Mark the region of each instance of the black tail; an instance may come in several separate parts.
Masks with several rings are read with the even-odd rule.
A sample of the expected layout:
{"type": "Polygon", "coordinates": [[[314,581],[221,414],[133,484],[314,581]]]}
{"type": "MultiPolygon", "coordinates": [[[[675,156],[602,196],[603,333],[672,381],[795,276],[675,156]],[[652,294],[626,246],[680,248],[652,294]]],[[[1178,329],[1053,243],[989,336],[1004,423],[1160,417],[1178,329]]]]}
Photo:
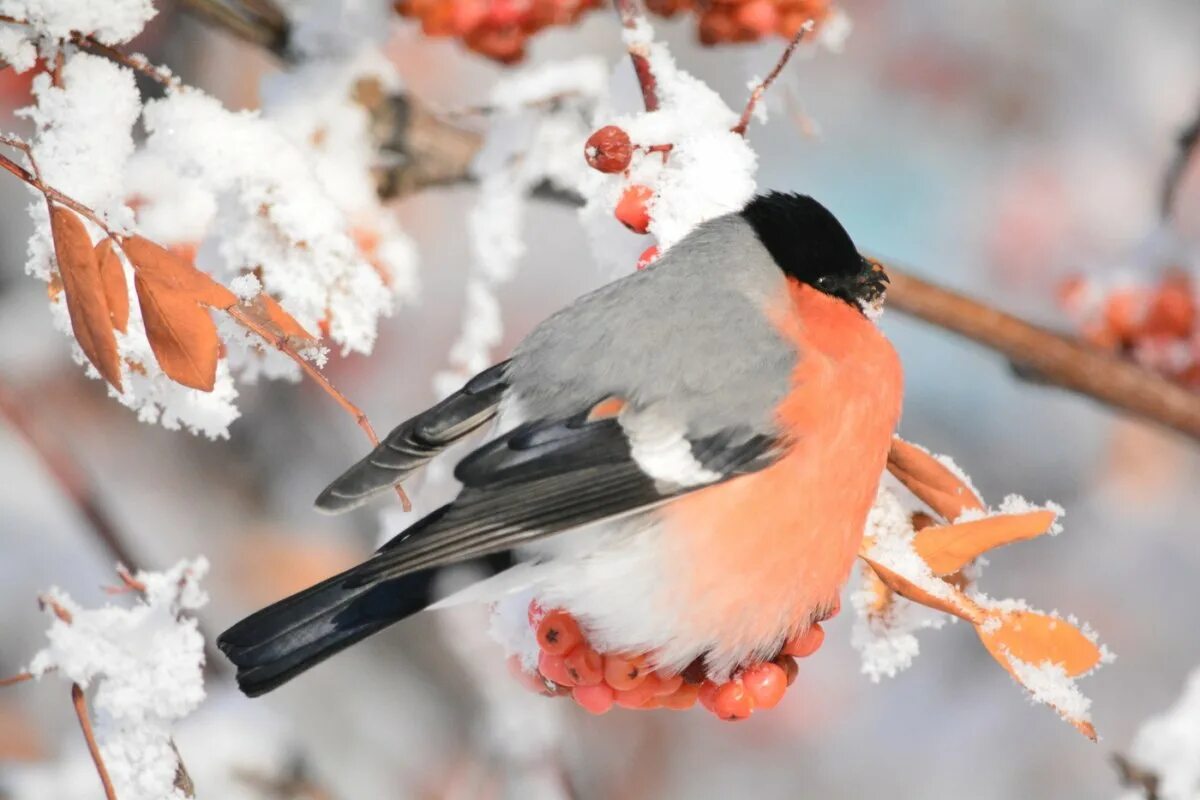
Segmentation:
{"type": "MultiPolygon", "coordinates": [[[[236,667],[238,687],[248,696],[255,697],[270,691],[353,644],[424,609],[434,601],[435,583],[440,567],[384,580],[365,578],[374,562],[368,561],[256,612],[218,636],[217,645],[236,667]]],[[[510,553],[502,552],[462,562],[480,572],[481,579],[510,568],[514,562],[510,553]]],[[[404,533],[416,536],[421,525],[437,518],[440,513],[434,512],[404,533]]]]}
{"type": "Polygon", "coordinates": [[[238,687],[248,696],[254,697],[268,692],[347,647],[427,607],[432,601],[432,589],[436,571],[425,571],[373,584],[355,585],[356,567],[259,611],[238,623],[219,636],[217,645],[236,666],[238,687]]]}

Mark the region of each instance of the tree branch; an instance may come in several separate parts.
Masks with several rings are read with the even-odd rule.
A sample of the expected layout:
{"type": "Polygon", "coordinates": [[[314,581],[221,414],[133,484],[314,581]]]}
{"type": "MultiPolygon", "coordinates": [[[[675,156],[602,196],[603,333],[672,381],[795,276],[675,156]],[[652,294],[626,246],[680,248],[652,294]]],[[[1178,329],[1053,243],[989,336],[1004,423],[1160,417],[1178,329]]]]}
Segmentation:
{"type": "Polygon", "coordinates": [[[757,103],[781,73],[797,47],[806,35],[814,27],[811,19],[802,25],[787,46],[771,71],[753,90],[738,122],[731,131],[744,137],[757,103]]]}
{"type": "Polygon", "coordinates": [[[100,778],[105,794],[106,800],[117,800],[117,796],[106,767],[101,756],[94,734],[88,713],[84,693],[79,684],[74,683],[71,690],[73,704],[90,754],[100,778]]]}
{"type": "MultiPolygon", "coordinates": [[[[630,55],[641,90],[646,111],[651,112],[658,110],[659,104],[657,93],[657,84],[650,65],[646,48],[640,44],[628,43],[627,48],[630,55]]],[[[642,14],[635,4],[637,0],[613,0],[625,31],[635,31],[643,21],[642,14]]]]}
{"type": "Polygon", "coordinates": [[[256,8],[248,8],[246,4],[237,2],[227,3],[222,0],[178,0],[185,9],[205,22],[217,27],[246,42],[265,49],[280,58],[286,58],[290,34],[286,19],[269,0],[257,0],[253,4],[256,8]]]}
{"type": "Polygon", "coordinates": [[[1200,439],[1200,396],[1158,374],[1135,363],[1095,347],[1031,324],[1017,317],[925,281],[885,264],[891,283],[888,293],[888,306],[970,339],[1004,355],[1015,364],[1028,369],[1047,382],[1094,398],[1110,405],[1200,439]]]}

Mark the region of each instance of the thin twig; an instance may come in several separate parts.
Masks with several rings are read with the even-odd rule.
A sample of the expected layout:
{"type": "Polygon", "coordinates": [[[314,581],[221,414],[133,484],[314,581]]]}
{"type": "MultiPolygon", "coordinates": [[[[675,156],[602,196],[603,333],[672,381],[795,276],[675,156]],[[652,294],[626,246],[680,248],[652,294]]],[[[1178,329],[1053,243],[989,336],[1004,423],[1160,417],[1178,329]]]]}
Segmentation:
{"type": "MultiPolygon", "coordinates": [[[[130,55],[100,41],[93,36],[73,30],[67,40],[78,47],[91,51],[142,74],[168,87],[175,88],[181,83],[170,71],[153,65],[141,55],[130,55]]],[[[6,15],[0,15],[0,22],[13,25],[26,26],[31,25],[27,20],[6,15]]],[[[56,65],[56,72],[61,71],[61,59],[56,65]]]]}
{"type": "MultiPolygon", "coordinates": [[[[266,327],[235,305],[225,310],[230,317],[272,346],[290,358],[350,415],[367,436],[373,446],[377,446],[380,442],[367,416],[331,383],[325,375],[292,347],[288,343],[284,337],[280,336],[266,327]]],[[[394,488],[405,511],[410,511],[412,507],[410,499],[398,483],[394,488]]]]}
{"type": "Polygon", "coordinates": [[[1017,317],[925,281],[890,266],[885,266],[891,282],[888,294],[888,306],[971,339],[1004,355],[1015,364],[1031,371],[1044,381],[1092,397],[1110,405],[1200,439],[1200,394],[1195,393],[1136,363],[1093,346],[1034,325],[1017,317]]]}
{"type": "Polygon", "coordinates": [[[15,675],[0,680],[0,688],[6,687],[27,681],[32,680],[34,677],[30,672],[22,672],[15,675]]]}
{"type": "Polygon", "coordinates": [[[1185,174],[1200,148],[1200,111],[1198,111],[1196,117],[1179,135],[1177,149],[1164,178],[1160,201],[1160,213],[1163,221],[1170,221],[1174,214],[1178,190],[1185,174]]]}
{"type": "MultiPolygon", "coordinates": [[[[659,104],[657,93],[657,83],[648,58],[648,53],[644,45],[630,43],[627,48],[630,55],[641,90],[646,111],[651,112],[658,110],[659,104]]],[[[642,15],[636,4],[636,0],[613,0],[624,28],[629,31],[637,30],[643,22],[642,15]]]]}
{"type": "Polygon", "coordinates": [[[770,73],[753,90],[748,100],[738,123],[732,128],[732,132],[744,137],[756,105],[771,85],[778,77],[790,59],[793,53],[808,32],[812,30],[814,23],[811,19],[802,25],[786,47],[770,73]]]}
{"type": "Polygon", "coordinates": [[[71,692],[73,704],[90,754],[104,789],[106,800],[117,800],[117,796],[106,767],[101,756],[94,734],[88,713],[84,694],[82,689],[77,683],[73,683],[71,692]]]}
{"type": "Polygon", "coordinates": [[[0,380],[0,415],[27,443],[54,479],[60,489],[87,523],[90,529],[107,551],[111,558],[123,564],[134,565],[138,563],[126,544],[117,526],[103,507],[95,491],[72,455],[35,425],[11,391],[0,380]]]}

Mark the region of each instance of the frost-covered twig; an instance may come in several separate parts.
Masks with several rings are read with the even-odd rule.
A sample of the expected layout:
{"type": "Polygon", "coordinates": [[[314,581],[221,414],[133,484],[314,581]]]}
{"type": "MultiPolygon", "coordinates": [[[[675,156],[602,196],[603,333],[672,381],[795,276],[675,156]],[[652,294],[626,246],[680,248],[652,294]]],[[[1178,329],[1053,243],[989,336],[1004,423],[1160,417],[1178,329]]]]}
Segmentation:
{"type": "Polygon", "coordinates": [[[627,46],[641,90],[646,111],[656,111],[659,107],[656,79],[651,67],[645,42],[640,40],[647,25],[634,0],[614,0],[615,6],[619,14],[622,24],[626,31],[625,36],[627,46]]]}
{"type": "Polygon", "coordinates": [[[27,681],[32,680],[34,676],[29,671],[24,671],[17,674],[0,680],[0,688],[6,687],[27,681]]]}
{"type": "Polygon", "coordinates": [[[1041,380],[1092,397],[1110,405],[1200,439],[1200,396],[1137,364],[1071,338],[1047,330],[993,307],[948,290],[887,265],[886,269],[891,281],[888,296],[889,306],[971,339],[1002,354],[1015,364],[1030,370],[1041,380]]]}
{"type": "Polygon", "coordinates": [[[78,683],[73,683],[71,688],[72,702],[90,755],[102,784],[107,800],[117,800],[116,792],[96,740],[90,719],[83,690],[78,683]]]}
{"type": "Polygon", "coordinates": [[[802,25],[785,49],[769,74],[753,89],[737,125],[733,127],[732,131],[744,136],[751,119],[756,105],[772,83],[776,80],[807,33],[813,29],[814,21],[810,20],[802,25]]]}
{"type": "MultiPolygon", "coordinates": [[[[180,85],[179,80],[170,71],[152,64],[140,55],[130,55],[100,41],[94,36],[76,31],[70,33],[68,41],[80,48],[93,52],[140,73],[165,86],[176,87],[180,85]]],[[[0,23],[23,26],[32,25],[26,20],[0,14],[0,23]]]]}

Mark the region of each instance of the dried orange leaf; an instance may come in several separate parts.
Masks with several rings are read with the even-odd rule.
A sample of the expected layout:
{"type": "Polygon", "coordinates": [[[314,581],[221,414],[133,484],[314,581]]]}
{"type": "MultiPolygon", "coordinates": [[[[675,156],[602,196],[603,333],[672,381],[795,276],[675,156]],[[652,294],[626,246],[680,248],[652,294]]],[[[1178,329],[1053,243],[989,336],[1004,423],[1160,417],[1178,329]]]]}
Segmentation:
{"type": "Polygon", "coordinates": [[[1056,520],[1056,514],[1048,509],[1017,514],[1000,514],[968,522],[949,525],[924,527],[917,532],[913,544],[917,552],[935,574],[940,576],[954,573],[983,553],[1000,546],[1037,537],[1047,532],[1056,520]]]}
{"type": "Polygon", "coordinates": [[[888,470],[922,501],[948,521],[954,521],[964,510],[984,508],[984,504],[969,486],[951,470],[926,451],[895,436],[888,458],[888,470]]]}
{"type": "Polygon", "coordinates": [[[123,266],[110,238],[106,237],[96,246],[95,251],[104,292],[113,327],[122,332],[126,332],[129,313],[129,295],[123,266]]]}
{"type": "Polygon", "coordinates": [[[1012,672],[1007,655],[1011,655],[1023,662],[1037,665],[1048,661],[1061,666],[1068,676],[1076,677],[1090,671],[1100,662],[1102,655],[1100,648],[1079,630],[1065,620],[1048,615],[1024,611],[1015,611],[989,617],[987,622],[977,628],[984,645],[996,660],[1012,672]]]}
{"type": "Polygon", "coordinates": [[[52,237],[74,336],[85,354],[104,379],[118,390],[122,391],[120,360],[96,256],[84,224],[75,213],[61,206],[52,206],[50,212],[52,237]]]}
{"type": "Polygon", "coordinates": [[[145,281],[152,281],[163,285],[175,291],[189,294],[195,302],[225,310],[237,302],[236,296],[205,273],[167,249],[140,236],[132,236],[123,240],[122,246],[135,269],[137,276],[145,281]]]}
{"type": "Polygon", "coordinates": [[[307,345],[315,345],[317,339],[300,325],[298,321],[282,308],[280,304],[269,295],[264,292],[259,294],[256,300],[261,301],[267,320],[275,326],[284,336],[295,339],[299,339],[307,345]]]}
{"type": "Polygon", "coordinates": [[[952,598],[946,598],[935,596],[909,579],[865,556],[860,556],[872,569],[884,585],[896,593],[914,602],[952,615],[973,623],[980,619],[982,613],[976,604],[960,592],[955,589],[952,598]]]}
{"type": "Polygon", "coordinates": [[[220,343],[215,326],[207,310],[199,304],[191,293],[181,290],[173,290],[163,283],[143,278],[140,274],[135,274],[135,286],[149,342],[161,369],[173,380],[183,385],[204,391],[211,391],[214,386],[220,343]]]}

